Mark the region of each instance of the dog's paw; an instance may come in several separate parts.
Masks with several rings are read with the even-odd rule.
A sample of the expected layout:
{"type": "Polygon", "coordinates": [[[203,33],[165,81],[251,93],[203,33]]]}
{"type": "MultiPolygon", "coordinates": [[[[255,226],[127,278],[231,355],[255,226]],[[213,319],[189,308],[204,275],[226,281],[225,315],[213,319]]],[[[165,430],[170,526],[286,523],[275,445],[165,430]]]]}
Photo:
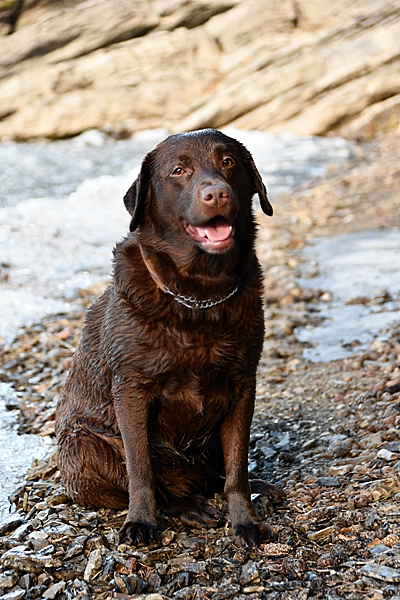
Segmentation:
{"type": "Polygon", "coordinates": [[[132,545],[147,544],[157,539],[157,529],[154,524],[147,522],[143,522],[127,521],[119,531],[120,542],[124,542],[132,545]]]}
{"type": "Polygon", "coordinates": [[[249,481],[252,494],[260,494],[268,497],[274,505],[282,503],[286,499],[286,495],[282,488],[267,481],[259,479],[250,479],[249,481]]]}
{"type": "Polygon", "coordinates": [[[242,547],[255,547],[260,545],[260,543],[264,542],[271,538],[271,528],[265,523],[251,523],[233,525],[233,532],[235,543],[242,547]]]}

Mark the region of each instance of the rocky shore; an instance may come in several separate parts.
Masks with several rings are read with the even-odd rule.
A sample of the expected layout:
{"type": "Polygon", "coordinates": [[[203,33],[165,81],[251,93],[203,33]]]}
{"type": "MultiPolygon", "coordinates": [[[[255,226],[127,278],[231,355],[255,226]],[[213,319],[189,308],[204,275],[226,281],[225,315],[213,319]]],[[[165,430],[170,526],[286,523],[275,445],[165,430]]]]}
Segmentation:
{"type": "Polygon", "coordinates": [[[400,35],[400,7],[397,1],[365,0],[280,0],[178,0],[13,0],[2,0],[0,4],[0,139],[24,140],[39,137],[61,138],[76,135],[88,129],[97,128],[116,137],[123,137],[147,128],[165,127],[172,131],[233,125],[237,128],[276,132],[287,131],[302,135],[336,133],[351,138],[372,136],[378,131],[396,128],[400,113],[400,76],[398,46],[400,35]]]}
{"type": "MultiPolygon", "coordinates": [[[[306,361],[296,334],[298,327],[318,323],[320,303],[330,302],[329,290],[299,287],[297,280],[304,266],[300,250],[318,236],[376,228],[391,228],[400,222],[398,157],[400,136],[394,132],[357,147],[356,156],[338,170],[333,167],[329,177],[276,203],[274,219],[260,217],[259,254],[265,273],[266,342],[258,376],[257,403],[251,438],[250,471],[284,486],[288,500],[273,508],[265,497],[254,498],[256,510],[270,522],[273,534],[269,542],[249,551],[234,546],[226,520],[216,529],[193,530],[162,514],[159,519],[160,541],[147,548],[119,544],[117,533],[126,513],[107,510],[96,511],[73,505],[64,492],[54,456],[33,464],[26,480],[11,498],[13,511],[0,525],[0,595],[3,600],[92,598],[97,599],[138,597],[152,599],[298,598],[399,599],[400,593],[400,327],[393,327],[383,339],[372,340],[367,351],[325,364],[306,361]]],[[[52,316],[23,331],[0,354],[0,376],[19,392],[20,430],[53,437],[56,402],[81,330],[84,309],[100,291],[94,289],[81,294],[82,312],[71,317],[52,316]]],[[[378,306],[388,300],[381,296],[353,300],[378,306]]],[[[216,497],[215,501],[226,517],[224,498],[216,497]]]]}

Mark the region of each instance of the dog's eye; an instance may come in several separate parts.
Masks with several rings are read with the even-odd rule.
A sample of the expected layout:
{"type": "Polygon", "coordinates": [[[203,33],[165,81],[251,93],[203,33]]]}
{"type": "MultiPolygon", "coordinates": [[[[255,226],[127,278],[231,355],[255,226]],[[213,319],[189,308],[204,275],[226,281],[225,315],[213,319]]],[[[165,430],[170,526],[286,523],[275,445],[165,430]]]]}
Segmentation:
{"type": "Polygon", "coordinates": [[[222,166],[225,167],[230,167],[234,165],[235,164],[233,160],[229,157],[225,157],[222,162],[222,166]]]}
{"type": "Polygon", "coordinates": [[[185,171],[182,167],[175,167],[172,172],[171,174],[174,175],[178,175],[176,176],[182,175],[186,172],[185,171]]]}

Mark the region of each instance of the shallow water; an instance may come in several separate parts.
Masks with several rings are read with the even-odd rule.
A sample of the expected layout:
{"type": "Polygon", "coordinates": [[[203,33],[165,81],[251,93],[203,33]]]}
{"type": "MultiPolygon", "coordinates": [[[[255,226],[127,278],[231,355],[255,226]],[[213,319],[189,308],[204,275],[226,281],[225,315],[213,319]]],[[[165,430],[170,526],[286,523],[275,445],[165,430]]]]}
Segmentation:
{"type": "Polygon", "coordinates": [[[7,515],[9,508],[8,496],[13,492],[22,480],[24,475],[32,463],[33,458],[42,459],[51,447],[51,443],[50,439],[40,438],[35,435],[18,435],[16,422],[18,417],[18,410],[7,410],[6,407],[10,403],[13,407],[19,404],[14,390],[7,383],[0,383],[0,444],[1,464],[2,466],[0,476],[0,521],[7,515]]]}
{"type": "MultiPolygon", "coordinates": [[[[28,198],[39,198],[43,197],[62,198],[74,192],[82,181],[107,175],[118,176],[130,171],[139,165],[144,155],[157,143],[167,136],[166,130],[156,129],[140,132],[126,140],[117,141],[95,130],[88,131],[77,137],[69,140],[28,142],[22,143],[12,142],[0,143],[0,206],[13,205],[28,198]]],[[[270,192],[275,196],[284,191],[291,191],[293,187],[316,177],[324,175],[329,164],[347,158],[351,155],[353,144],[341,138],[300,137],[290,134],[273,135],[254,131],[239,131],[233,128],[227,128],[223,130],[226,134],[242,141],[252,153],[270,192]]]]}
{"type": "MultiPolygon", "coordinates": [[[[96,131],[89,131],[74,139],[54,142],[41,141],[30,143],[0,143],[0,335],[4,342],[10,341],[20,328],[38,321],[45,315],[63,312],[71,313],[74,309],[74,298],[78,290],[108,279],[111,266],[112,246],[126,234],[130,219],[121,200],[138,172],[143,155],[166,136],[165,130],[141,132],[129,140],[115,141],[96,131]]],[[[256,132],[241,132],[227,128],[226,133],[241,140],[251,151],[267,185],[272,204],[278,200],[281,193],[288,192],[326,173],[330,163],[350,158],[353,144],[339,138],[300,138],[289,134],[277,136],[256,132]]],[[[0,475],[0,517],[7,504],[7,495],[14,489],[33,458],[41,457],[47,446],[43,440],[34,436],[18,436],[14,428],[14,416],[6,411],[7,396],[13,392],[4,383],[0,390],[0,456],[4,457],[8,470],[0,475]]]]}
{"type": "Polygon", "coordinates": [[[385,338],[384,329],[395,322],[400,322],[400,230],[365,231],[347,235],[341,235],[315,240],[312,245],[304,251],[303,256],[310,262],[315,262],[313,269],[317,268],[320,274],[310,279],[303,279],[298,282],[302,285],[320,289],[332,295],[332,302],[321,302],[320,307],[320,315],[325,319],[319,327],[302,328],[297,333],[300,341],[309,342],[313,346],[304,351],[304,357],[314,361],[326,361],[345,358],[352,353],[365,350],[374,338],[385,338]],[[367,305],[359,303],[347,304],[357,299],[369,298],[372,302],[367,305]]]}

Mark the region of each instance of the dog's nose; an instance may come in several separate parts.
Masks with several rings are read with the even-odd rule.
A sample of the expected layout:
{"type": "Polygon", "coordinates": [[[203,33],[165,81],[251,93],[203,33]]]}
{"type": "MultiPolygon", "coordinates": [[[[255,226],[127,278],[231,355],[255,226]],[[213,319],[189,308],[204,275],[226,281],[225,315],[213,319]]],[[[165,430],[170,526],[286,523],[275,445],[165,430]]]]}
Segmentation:
{"type": "Polygon", "coordinates": [[[226,186],[219,184],[213,184],[205,186],[202,190],[201,195],[201,200],[210,206],[217,206],[219,207],[225,205],[229,199],[229,192],[226,186]]]}

